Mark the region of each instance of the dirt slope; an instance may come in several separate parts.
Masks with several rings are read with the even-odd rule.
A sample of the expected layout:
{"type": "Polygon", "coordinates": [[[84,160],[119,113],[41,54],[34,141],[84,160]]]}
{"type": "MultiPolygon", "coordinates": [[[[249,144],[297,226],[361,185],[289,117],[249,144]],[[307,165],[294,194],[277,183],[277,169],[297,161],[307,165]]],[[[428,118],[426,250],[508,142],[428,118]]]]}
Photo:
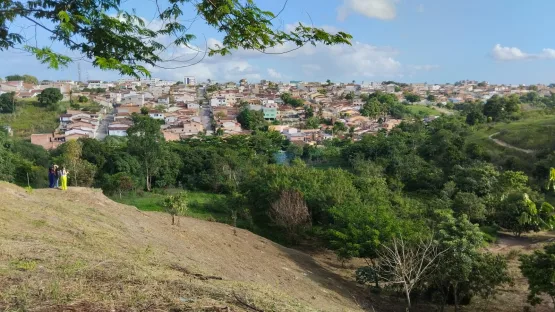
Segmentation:
{"type": "Polygon", "coordinates": [[[29,193],[18,187],[0,181],[0,311],[256,311],[246,305],[265,311],[361,311],[356,299],[360,293],[355,285],[328,271],[322,263],[303,253],[283,247],[244,230],[236,230],[226,225],[182,217],[179,226],[171,226],[169,215],[139,212],[136,208],[115,203],[96,190],[73,188],[66,192],[55,190],[35,190],[29,193]]]}

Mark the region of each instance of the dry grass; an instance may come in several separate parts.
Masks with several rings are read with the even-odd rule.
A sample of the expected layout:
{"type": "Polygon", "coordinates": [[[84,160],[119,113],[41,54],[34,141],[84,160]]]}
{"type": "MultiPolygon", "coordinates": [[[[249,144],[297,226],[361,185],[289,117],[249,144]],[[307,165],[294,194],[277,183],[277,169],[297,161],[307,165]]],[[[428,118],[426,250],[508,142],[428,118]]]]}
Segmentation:
{"type": "Polygon", "coordinates": [[[249,311],[243,302],[266,311],[357,311],[360,292],[356,286],[326,269],[322,263],[303,253],[283,247],[243,230],[235,231],[227,225],[182,217],[179,227],[171,226],[170,216],[154,212],[140,212],[136,208],[112,202],[98,191],[88,189],[74,188],[66,192],[55,190],[37,190],[29,194],[18,187],[0,181],[0,283],[0,311],[229,311],[249,311]]]}
{"type": "Polygon", "coordinates": [[[555,241],[555,234],[543,232],[541,233],[533,233],[520,237],[515,237],[507,233],[500,233],[498,242],[487,249],[491,252],[506,256],[509,262],[509,274],[514,280],[514,285],[500,290],[498,294],[495,298],[487,300],[476,298],[471,306],[466,309],[470,311],[515,312],[524,312],[529,306],[530,311],[541,312],[553,311],[553,307],[549,305],[550,300],[544,300],[544,303],[535,307],[530,306],[527,302],[528,285],[527,281],[520,272],[518,259],[520,254],[531,253],[537,249],[541,249],[546,244],[555,241]]]}

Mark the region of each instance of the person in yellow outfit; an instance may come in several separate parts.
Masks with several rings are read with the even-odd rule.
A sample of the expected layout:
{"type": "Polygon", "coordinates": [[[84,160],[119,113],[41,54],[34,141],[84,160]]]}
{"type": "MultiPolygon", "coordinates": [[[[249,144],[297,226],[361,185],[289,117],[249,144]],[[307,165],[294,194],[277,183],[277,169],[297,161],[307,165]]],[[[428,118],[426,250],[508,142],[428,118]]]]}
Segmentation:
{"type": "Polygon", "coordinates": [[[61,178],[61,190],[67,190],[67,179],[69,171],[66,170],[63,166],[60,172],[61,172],[60,180],[61,178]]]}

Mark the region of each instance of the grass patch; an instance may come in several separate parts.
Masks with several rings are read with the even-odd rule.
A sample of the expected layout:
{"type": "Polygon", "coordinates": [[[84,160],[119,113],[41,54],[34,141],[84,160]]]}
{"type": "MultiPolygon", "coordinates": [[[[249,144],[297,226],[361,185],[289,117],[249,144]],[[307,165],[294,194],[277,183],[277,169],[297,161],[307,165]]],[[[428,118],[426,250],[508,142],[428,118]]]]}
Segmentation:
{"type": "Polygon", "coordinates": [[[498,133],[495,138],[522,149],[539,150],[549,148],[555,145],[555,115],[549,112],[543,111],[530,111],[522,114],[522,119],[511,122],[501,122],[484,125],[478,128],[475,134],[475,139],[489,139],[490,135],[498,133]]]}
{"type": "Polygon", "coordinates": [[[441,112],[440,112],[433,107],[424,105],[419,105],[411,104],[405,106],[410,112],[413,115],[419,117],[437,116],[441,115],[441,112]]]}
{"type": "Polygon", "coordinates": [[[33,226],[38,228],[41,227],[45,226],[47,223],[47,221],[45,220],[32,220],[31,223],[33,226]]]}
{"type": "MultiPolygon", "coordinates": [[[[509,123],[497,123],[493,124],[481,125],[475,128],[472,135],[467,138],[467,144],[477,144],[482,148],[487,160],[498,166],[502,166],[509,170],[522,171],[531,175],[534,169],[534,166],[536,159],[534,154],[529,154],[513,149],[499,145],[489,138],[489,136],[501,131],[501,129],[510,125],[509,123]]],[[[501,140],[498,136],[494,137],[501,140]]],[[[521,148],[521,146],[515,146],[521,148]]]]}
{"type": "Polygon", "coordinates": [[[50,110],[46,108],[38,106],[36,101],[30,100],[25,100],[16,102],[16,114],[0,114],[0,125],[8,125],[12,128],[15,137],[28,138],[34,133],[51,133],[59,126],[59,112],[50,110]]]}
{"type": "MultiPolygon", "coordinates": [[[[187,191],[188,197],[188,210],[185,215],[191,217],[204,220],[221,222],[224,223],[229,223],[230,219],[230,215],[227,209],[226,198],[224,195],[203,192],[191,191],[187,191]]],[[[132,192],[123,195],[122,197],[116,196],[110,198],[117,202],[137,207],[139,209],[145,211],[163,211],[163,201],[167,196],[180,191],[179,189],[170,189],[168,190],[157,190],[153,192],[138,193],[132,192]]]]}
{"type": "Polygon", "coordinates": [[[35,270],[37,266],[37,262],[34,260],[21,259],[19,260],[18,260],[11,262],[11,266],[15,269],[21,271],[31,271],[35,270]]]}

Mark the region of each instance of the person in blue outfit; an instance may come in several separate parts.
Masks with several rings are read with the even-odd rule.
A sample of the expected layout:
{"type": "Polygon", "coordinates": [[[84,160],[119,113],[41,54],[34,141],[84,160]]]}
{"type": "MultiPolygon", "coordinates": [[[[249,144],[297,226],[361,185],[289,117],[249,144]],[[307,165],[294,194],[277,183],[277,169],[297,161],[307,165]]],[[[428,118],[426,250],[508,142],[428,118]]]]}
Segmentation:
{"type": "Polygon", "coordinates": [[[50,188],[54,188],[55,186],[56,174],[56,170],[55,165],[51,165],[48,170],[49,186],[50,188]]]}

